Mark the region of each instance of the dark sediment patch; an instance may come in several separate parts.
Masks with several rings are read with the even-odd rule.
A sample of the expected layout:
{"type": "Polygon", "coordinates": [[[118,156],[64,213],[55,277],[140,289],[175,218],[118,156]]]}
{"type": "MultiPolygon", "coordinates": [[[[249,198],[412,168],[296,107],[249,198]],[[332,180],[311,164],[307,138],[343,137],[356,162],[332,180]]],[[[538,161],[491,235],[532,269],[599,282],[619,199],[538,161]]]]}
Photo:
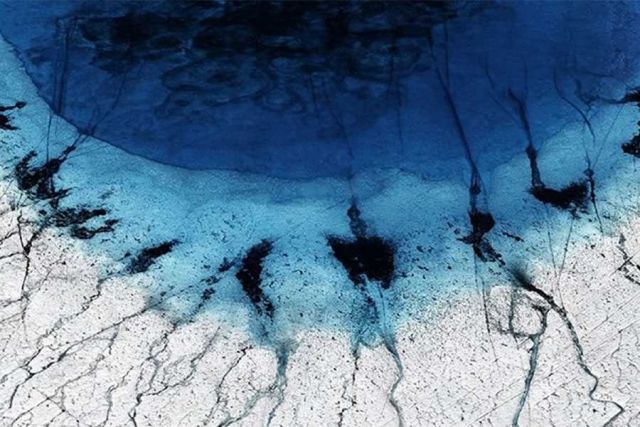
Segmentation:
{"type": "Polygon", "coordinates": [[[640,89],[635,89],[624,96],[622,100],[623,103],[637,103],[640,107],[640,89]]]}
{"type": "Polygon", "coordinates": [[[54,213],[51,219],[52,226],[63,227],[82,224],[93,218],[103,216],[107,214],[107,210],[103,208],[94,209],[78,208],[67,208],[58,210],[54,213]]]}
{"type": "Polygon", "coordinates": [[[233,267],[235,263],[233,260],[229,260],[226,258],[225,257],[220,265],[219,264],[218,271],[220,273],[225,272],[229,270],[233,267]]]}
{"type": "Polygon", "coordinates": [[[516,241],[517,242],[522,242],[525,240],[518,235],[505,231],[502,232],[503,235],[512,239],[516,241]]]}
{"type": "MultiPolygon", "coordinates": [[[[627,154],[640,158],[640,133],[632,137],[631,141],[622,144],[622,151],[627,154]]],[[[639,125],[640,128],[640,122],[639,125]]]]}
{"type": "MultiPolygon", "coordinates": [[[[640,158],[640,122],[638,122],[638,132],[628,143],[623,143],[621,147],[623,152],[632,156],[640,158]]],[[[626,94],[622,101],[624,103],[636,103],[640,109],[640,88],[626,94]]]]}
{"type": "Polygon", "coordinates": [[[365,276],[368,280],[379,281],[384,289],[388,288],[392,281],[395,269],[395,249],[390,242],[378,236],[367,236],[367,225],[361,217],[361,213],[354,199],[346,212],[349,219],[349,226],[356,239],[348,239],[330,235],[327,240],[336,258],[343,266],[347,272],[350,279],[355,285],[363,285],[365,276]]]}
{"type": "Polygon", "coordinates": [[[395,271],[394,248],[392,244],[378,236],[364,237],[358,237],[354,240],[349,240],[333,236],[330,236],[328,242],[334,255],[343,266],[347,272],[350,279],[355,285],[363,285],[365,276],[368,280],[379,281],[384,289],[390,286],[395,271]]]}
{"type": "Polygon", "coordinates": [[[172,241],[167,241],[154,246],[142,249],[136,257],[132,259],[129,265],[126,269],[128,273],[133,274],[145,272],[155,263],[157,259],[169,253],[178,242],[177,240],[170,240],[172,241]]]}
{"type": "Polygon", "coordinates": [[[105,220],[102,225],[95,227],[88,227],[83,224],[91,219],[104,216],[109,212],[104,208],[71,207],[62,209],[58,206],[61,200],[69,194],[70,189],[58,189],[55,185],[54,178],[70,153],[74,151],[76,146],[72,144],[65,149],[59,156],[52,158],[37,166],[31,165],[38,153],[32,151],[27,154],[15,165],[14,172],[18,188],[28,194],[32,199],[49,201],[50,210],[43,209],[39,212],[43,218],[44,225],[62,228],[70,227],[70,236],[84,240],[93,238],[96,234],[112,232],[119,220],[111,219],[105,220]]]}
{"type": "Polygon", "coordinates": [[[56,227],[70,227],[70,232],[71,236],[80,239],[85,240],[93,238],[96,234],[110,232],[114,231],[114,227],[118,220],[112,219],[105,220],[102,225],[95,227],[90,227],[83,225],[88,221],[94,218],[106,216],[108,212],[105,208],[92,209],[82,208],[67,208],[55,210],[52,216],[47,222],[56,227]]]}
{"type": "Polygon", "coordinates": [[[17,102],[12,106],[4,106],[0,105],[0,130],[11,131],[19,129],[11,124],[10,116],[4,113],[16,109],[21,109],[27,104],[23,102],[17,102]]]}
{"type": "Polygon", "coordinates": [[[215,294],[215,290],[212,288],[210,287],[208,287],[204,289],[202,293],[201,298],[203,301],[207,301],[215,294]]]}
{"type": "Polygon", "coordinates": [[[548,204],[560,209],[569,210],[575,212],[579,210],[585,210],[589,195],[589,190],[586,182],[580,181],[569,184],[560,190],[556,190],[543,185],[534,187],[530,189],[530,193],[538,200],[544,204],[548,204]]]}
{"type": "Polygon", "coordinates": [[[352,203],[347,212],[350,221],[349,225],[351,230],[354,235],[360,237],[364,237],[367,231],[367,227],[366,223],[362,220],[360,211],[354,200],[352,203]]]}
{"type": "Polygon", "coordinates": [[[266,257],[271,253],[273,246],[270,241],[264,240],[249,249],[242,260],[240,268],[236,274],[236,277],[241,284],[244,292],[250,299],[258,314],[263,314],[269,317],[273,316],[274,307],[271,301],[264,293],[261,286],[262,282],[263,263],[266,257]]]}
{"type": "Polygon", "coordinates": [[[90,239],[94,237],[98,234],[110,232],[114,232],[114,227],[119,221],[115,219],[108,219],[100,226],[92,228],[84,226],[80,226],[76,225],[71,228],[71,235],[76,238],[84,240],[90,239]]]}
{"type": "Polygon", "coordinates": [[[18,128],[12,125],[11,125],[9,117],[7,115],[0,113],[0,129],[3,130],[10,131],[17,130],[18,128]]]}
{"type": "Polygon", "coordinates": [[[472,232],[467,236],[461,239],[465,243],[472,245],[474,252],[479,259],[485,262],[488,261],[494,261],[502,263],[502,256],[496,251],[485,237],[495,226],[495,221],[491,213],[479,211],[478,209],[469,211],[469,217],[472,228],[472,232]]]}
{"type": "Polygon", "coordinates": [[[38,166],[32,166],[32,160],[38,155],[34,150],[25,155],[17,164],[14,169],[14,173],[20,190],[27,192],[30,196],[40,200],[49,200],[52,207],[57,208],[59,201],[68,194],[69,189],[56,189],[53,179],[58,172],[69,154],[75,150],[75,145],[70,145],[64,150],[60,156],[49,159],[44,163],[38,166]]]}

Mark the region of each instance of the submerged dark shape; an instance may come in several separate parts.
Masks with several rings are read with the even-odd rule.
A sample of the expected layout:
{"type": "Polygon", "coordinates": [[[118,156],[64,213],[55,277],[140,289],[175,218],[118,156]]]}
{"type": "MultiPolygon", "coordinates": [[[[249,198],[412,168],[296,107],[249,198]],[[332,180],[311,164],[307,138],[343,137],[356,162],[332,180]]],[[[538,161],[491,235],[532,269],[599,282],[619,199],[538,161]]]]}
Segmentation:
{"type": "Polygon", "coordinates": [[[640,107],[640,89],[635,89],[624,96],[622,100],[623,103],[637,103],[640,107]]]}
{"type": "Polygon", "coordinates": [[[55,210],[48,222],[55,227],[71,227],[70,232],[71,236],[76,238],[85,240],[92,238],[97,234],[101,233],[112,232],[119,220],[111,219],[105,220],[102,225],[95,227],[90,227],[83,225],[91,219],[104,216],[109,212],[103,208],[92,209],[84,208],[66,208],[55,210]]]}
{"type": "Polygon", "coordinates": [[[350,228],[353,234],[358,237],[362,237],[366,236],[367,228],[366,223],[362,220],[360,211],[355,201],[352,202],[347,212],[350,222],[350,228]]]}
{"type": "Polygon", "coordinates": [[[533,196],[542,203],[549,204],[557,208],[565,210],[571,210],[575,212],[579,210],[585,210],[588,201],[589,193],[588,184],[584,181],[579,181],[570,184],[559,190],[547,187],[543,185],[532,187],[530,191],[533,196]]]}
{"type": "Polygon", "coordinates": [[[128,273],[133,274],[145,272],[155,263],[158,258],[167,254],[172,250],[175,245],[179,243],[176,239],[175,240],[167,241],[154,246],[142,249],[137,256],[133,258],[126,269],[128,273]]]}
{"type": "MultiPolygon", "coordinates": [[[[623,152],[632,156],[640,158],[640,122],[638,122],[638,132],[628,143],[623,143],[621,147],[623,152]]],[[[636,89],[632,91],[625,95],[621,102],[626,103],[636,103],[640,108],[640,89],[636,89]]]]}
{"type": "Polygon", "coordinates": [[[52,226],[61,227],[66,227],[72,225],[82,224],[93,218],[103,216],[107,214],[107,210],[103,208],[94,209],[80,208],[66,208],[55,211],[51,219],[52,226]]]}
{"type": "Polygon", "coordinates": [[[31,151],[18,162],[14,169],[15,175],[19,189],[26,192],[31,196],[39,200],[49,200],[52,207],[57,208],[60,200],[68,194],[69,189],[64,189],[56,190],[53,178],[58,172],[69,154],[75,149],[75,145],[69,145],[60,156],[49,159],[43,164],[39,166],[31,166],[31,162],[37,155],[36,151],[31,151]]]}
{"type": "Polygon", "coordinates": [[[235,262],[234,260],[230,260],[225,257],[220,265],[219,264],[218,271],[220,273],[225,272],[232,268],[234,266],[235,262]]]}
{"type": "Polygon", "coordinates": [[[469,211],[469,217],[472,227],[472,232],[461,240],[464,242],[472,245],[474,252],[479,259],[483,261],[497,261],[502,263],[501,255],[496,251],[485,237],[495,226],[495,221],[493,217],[490,213],[481,211],[477,209],[473,209],[469,211]]]}
{"type": "Polygon", "coordinates": [[[103,225],[94,228],[90,228],[85,226],[80,225],[76,225],[71,228],[71,235],[76,238],[84,240],[93,238],[96,235],[101,233],[114,232],[114,227],[119,221],[115,219],[109,219],[104,221],[103,225]]]}
{"type": "Polygon", "coordinates": [[[361,217],[355,200],[353,200],[347,212],[350,221],[349,225],[356,239],[352,240],[333,236],[328,237],[328,242],[335,256],[347,271],[350,279],[356,286],[364,283],[363,277],[375,281],[379,281],[384,289],[389,287],[395,270],[394,259],[394,248],[392,244],[379,236],[366,236],[367,225],[361,217]]]}
{"type": "MultiPolygon", "coordinates": [[[[94,45],[96,52],[95,62],[107,70],[118,70],[141,61],[161,61],[164,57],[184,53],[215,58],[225,57],[230,53],[239,54],[247,59],[256,58],[266,61],[274,58],[293,59],[299,67],[311,70],[327,70],[359,77],[386,79],[390,65],[359,53],[379,53],[376,49],[385,49],[393,37],[398,41],[426,36],[431,26],[452,18],[459,13],[455,5],[444,2],[385,2],[380,4],[354,1],[332,1],[316,2],[294,1],[244,1],[240,2],[198,2],[166,5],[161,3],[142,5],[115,16],[95,11],[93,16],[88,12],[77,17],[81,36],[94,45]],[[379,22],[372,24],[366,20],[378,18],[379,22]]],[[[399,54],[395,66],[400,71],[407,71],[419,53],[399,42],[396,47],[399,54]]]]}
{"type": "Polygon", "coordinates": [[[4,130],[9,131],[17,130],[18,128],[12,125],[10,121],[10,117],[4,113],[11,110],[24,108],[23,107],[27,104],[20,101],[11,106],[4,106],[0,105],[0,130],[4,130]]]}
{"type": "Polygon", "coordinates": [[[258,314],[264,314],[269,317],[273,316],[274,307],[271,301],[264,293],[261,287],[262,281],[263,263],[265,258],[271,253],[273,246],[269,240],[264,240],[250,248],[242,260],[240,268],[236,274],[236,277],[240,282],[245,293],[250,299],[258,314]]]}
{"type": "Polygon", "coordinates": [[[395,268],[394,261],[394,247],[387,241],[378,236],[364,237],[358,237],[354,240],[348,240],[333,236],[330,236],[328,242],[334,255],[347,271],[350,280],[357,285],[363,285],[365,276],[368,280],[379,281],[384,289],[388,289],[392,281],[395,268]]]}
{"type": "Polygon", "coordinates": [[[215,290],[212,288],[210,287],[208,287],[204,289],[201,295],[201,297],[203,301],[207,301],[215,294],[215,290]]]}
{"type": "MultiPolygon", "coordinates": [[[[627,154],[640,158],[640,134],[636,134],[629,142],[622,144],[622,151],[627,154]]],[[[640,122],[639,125],[640,128],[640,122]]]]}

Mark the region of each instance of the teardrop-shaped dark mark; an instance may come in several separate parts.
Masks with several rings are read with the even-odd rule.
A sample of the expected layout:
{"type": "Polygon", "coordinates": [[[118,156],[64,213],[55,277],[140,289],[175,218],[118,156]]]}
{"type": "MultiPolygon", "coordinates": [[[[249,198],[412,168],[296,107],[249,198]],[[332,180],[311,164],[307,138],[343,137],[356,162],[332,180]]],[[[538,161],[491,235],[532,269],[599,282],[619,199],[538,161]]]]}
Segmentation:
{"type": "Polygon", "coordinates": [[[155,263],[157,259],[169,253],[178,242],[177,240],[173,240],[169,241],[166,241],[157,245],[142,249],[134,259],[132,259],[129,265],[126,269],[128,273],[133,274],[145,272],[155,263]]]}
{"type": "Polygon", "coordinates": [[[365,276],[368,280],[380,282],[382,288],[386,289],[390,286],[395,270],[395,248],[390,242],[378,236],[366,236],[366,225],[360,217],[360,212],[356,205],[353,201],[347,212],[350,219],[350,226],[356,240],[332,236],[327,239],[335,257],[343,266],[347,272],[350,280],[356,285],[363,285],[365,276]]]}
{"type": "Polygon", "coordinates": [[[273,316],[274,307],[270,300],[264,293],[261,286],[262,282],[263,263],[265,258],[271,253],[273,246],[270,241],[264,240],[250,248],[242,260],[240,270],[236,273],[236,277],[241,284],[244,292],[248,296],[259,315],[263,314],[269,317],[273,316]]]}

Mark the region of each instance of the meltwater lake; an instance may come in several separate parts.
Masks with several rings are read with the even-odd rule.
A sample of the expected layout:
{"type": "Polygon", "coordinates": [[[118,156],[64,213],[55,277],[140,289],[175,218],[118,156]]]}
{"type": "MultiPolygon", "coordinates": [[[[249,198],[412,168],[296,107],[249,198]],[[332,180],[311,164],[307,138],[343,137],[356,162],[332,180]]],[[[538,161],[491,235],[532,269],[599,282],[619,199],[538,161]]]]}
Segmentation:
{"type": "MultiPolygon", "coordinates": [[[[529,344],[525,391],[507,421],[516,426],[523,415],[549,313],[559,317],[583,372],[593,379],[561,288],[575,250],[605,251],[603,241],[614,238],[630,263],[624,228],[637,214],[640,101],[640,2],[224,1],[0,1],[0,151],[8,205],[19,229],[6,233],[20,245],[6,257],[23,256],[28,270],[13,275],[23,292],[38,264],[30,259],[30,248],[68,246],[87,257],[97,288],[80,299],[84,311],[108,291],[129,298],[118,286],[127,282],[144,297],[146,306],[180,330],[212,316],[226,328],[245,332],[250,343],[275,355],[275,405],[265,418],[270,424],[286,400],[287,371],[299,336],[316,332],[344,335],[353,356],[367,349],[383,349],[397,378],[389,387],[388,406],[400,424],[429,425],[418,417],[408,423],[395,393],[407,377],[399,342],[419,327],[434,328],[438,321],[429,314],[459,298],[483,298],[475,313],[493,330],[529,344]],[[511,300],[508,328],[492,326],[488,299],[497,285],[530,299],[528,318],[543,319],[538,332],[513,330],[518,298],[511,300]]],[[[625,413],[620,404],[601,397],[613,422],[625,413]]],[[[27,300],[9,293],[1,298],[8,307],[27,300]]],[[[74,316],[51,320],[50,335],[74,316]]],[[[243,411],[211,425],[240,422],[243,411]]],[[[244,405],[250,413],[261,397],[244,405]]],[[[136,410],[127,414],[137,426],[136,410]]]]}

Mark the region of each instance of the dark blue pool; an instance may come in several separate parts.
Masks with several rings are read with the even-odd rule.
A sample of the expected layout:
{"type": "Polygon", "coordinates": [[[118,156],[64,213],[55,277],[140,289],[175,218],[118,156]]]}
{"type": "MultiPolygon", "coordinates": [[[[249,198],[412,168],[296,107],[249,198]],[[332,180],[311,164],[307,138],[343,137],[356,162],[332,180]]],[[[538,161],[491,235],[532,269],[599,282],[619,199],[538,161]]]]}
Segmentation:
{"type": "Polygon", "coordinates": [[[486,171],[524,151],[527,142],[519,124],[514,122],[509,90],[528,100],[528,113],[538,145],[561,128],[564,118],[576,114],[555,95],[558,85],[572,96],[594,91],[598,75],[624,80],[628,63],[610,61],[619,47],[630,43],[625,18],[633,5],[588,2],[456,3],[426,2],[104,2],[90,1],[27,2],[1,2],[0,33],[14,45],[43,97],[55,111],[82,129],[129,152],[164,163],[192,169],[228,169],[295,178],[348,174],[366,167],[396,167],[434,176],[457,174],[446,162],[472,155],[480,171],[486,171]],[[467,137],[468,147],[461,143],[451,100],[467,137]]]}

